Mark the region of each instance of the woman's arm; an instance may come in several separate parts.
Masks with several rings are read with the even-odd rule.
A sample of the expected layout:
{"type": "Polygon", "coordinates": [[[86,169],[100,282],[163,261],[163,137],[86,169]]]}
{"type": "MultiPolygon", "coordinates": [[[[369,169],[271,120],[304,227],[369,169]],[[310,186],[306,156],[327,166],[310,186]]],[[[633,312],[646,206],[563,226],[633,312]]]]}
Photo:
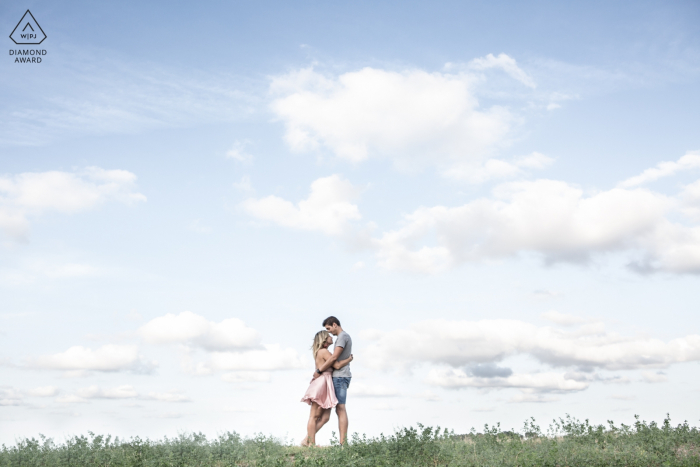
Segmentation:
{"type": "Polygon", "coordinates": [[[333,366],[333,368],[337,370],[345,366],[350,363],[353,359],[353,355],[351,354],[349,358],[339,361],[334,362],[332,366],[333,366]]]}

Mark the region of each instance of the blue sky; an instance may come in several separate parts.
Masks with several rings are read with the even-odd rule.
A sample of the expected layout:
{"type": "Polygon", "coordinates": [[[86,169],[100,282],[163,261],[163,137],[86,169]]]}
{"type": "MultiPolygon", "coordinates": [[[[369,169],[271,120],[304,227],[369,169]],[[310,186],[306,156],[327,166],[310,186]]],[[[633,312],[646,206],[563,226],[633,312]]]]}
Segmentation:
{"type": "MultiPolygon", "coordinates": [[[[353,382],[349,394],[350,430],[373,435],[416,422],[446,426],[461,432],[495,421],[516,429],[531,415],[544,424],[567,413],[597,422],[671,417],[697,423],[700,349],[696,308],[700,259],[700,149],[699,133],[700,7],[694,2],[559,2],[461,2],[243,3],[31,2],[0,6],[0,25],[9,34],[28,7],[48,36],[42,64],[15,64],[8,54],[1,62],[0,159],[0,441],[42,433],[57,437],[88,431],[157,437],[182,431],[264,433],[299,441],[308,411],[300,402],[313,366],[308,347],[323,318],[334,313],[354,338],[353,382]]],[[[329,439],[334,417],[319,439],[329,439]]]]}

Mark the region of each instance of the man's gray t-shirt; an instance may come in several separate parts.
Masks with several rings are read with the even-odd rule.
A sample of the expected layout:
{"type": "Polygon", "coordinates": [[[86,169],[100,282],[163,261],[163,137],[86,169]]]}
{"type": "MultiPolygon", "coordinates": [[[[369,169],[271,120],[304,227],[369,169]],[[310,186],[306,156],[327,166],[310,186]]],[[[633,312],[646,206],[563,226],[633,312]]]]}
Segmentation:
{"type": "MultiPolygon", "coordinates": [[[[345,331],[341,331],[337,337],[335,343],[335,347],[342,347],[343,351],[337,361],[344,360],[349,358],[352,352],[352,340],[350,336],[345,331]]],[[[335,377],[352,377],[349,364],[338,370],[334,370],[332,376],[335,377]]]]}

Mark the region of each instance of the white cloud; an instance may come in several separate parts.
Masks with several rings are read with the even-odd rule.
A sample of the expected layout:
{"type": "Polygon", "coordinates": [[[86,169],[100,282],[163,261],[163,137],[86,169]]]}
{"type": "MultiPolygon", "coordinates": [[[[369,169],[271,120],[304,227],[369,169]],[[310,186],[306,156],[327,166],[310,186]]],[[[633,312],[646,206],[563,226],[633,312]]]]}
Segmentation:
{"type": "Polygon", "coordinates": [[[531,88],[535,88],[536,85],[532,78],[519,67],[514,59],[503,53],[502,53],[497,56],[490,54],[484,57],[474,59],[469,63],[469,67],[476,70],[485,70],[494,68],[502,70],[514,79],[531,88]]]}
{"type": "Polygon", "coordinates": [[[95,385],[92,385],[86,388],[82,388],[76,391],[76,396],[85,399],[126,399],[138,397],[138,393],[131,385],[123,385],[113,388],[101,388],[95,385]]]}
{"type": "Polygon", "coordinates": [[[182,369],[189,373],[204,375],[222,371],[235,372],[221,377],[228,382],[258,381],[269,381],[269,376],[266,371],[284,370],[302,368],[306,366],[306,362],[300,358],[296,350],[289,348],[284,349],[275,344],[262,344],[260,334],[255,329],[247,327],[244,322],[236,318],[229,318],[217,323],[210,321],[199,315],[186,311],[177,315],[169,314],[155,318],[139,328],[138,333],[146,342],[153,344],[182,344],[182,369]],[[195,349],[200,349],[206,352],[204,361],[195,361],[195,349]]]}
{"type": "Polygon", "coordinates": [[[532,154],[516,158],[510,162],[497,159],[489,159],[480,164],[468,164],[456,165],[446,170],[444,174],[452,178],[463,180],[476,184],[495,179],[503,179],[514,178],[525,174],[524,169],[542,169],[552,164],[554,160],[538,152],[533,152],[532,154]]]}
{"type": "MultiPolygon", "coordinates": [[[[578,367],[592,369],[621,370],[635,369],[664,368],[676,363],[700,361],[700,335],[690,335],[665,342],[658,339],[642,336],[627,337],[606,331],[600,324],[567,331],[546,327],[540,327],[521,321],[509,320],[454,321],[440,320],[430,320],[413,324],[408,328],[385,331],[366,351],[372,358],[366,364],[379,369],[405,368],[420,364],[445,365],[460,369],[465,375],[477,381],[482,376],[488,379],[493,379],[472,370],[470,375],[463,369],[469,365],[498,362],[508,357],[520,355],[528,356],[542,363],[555,367],[578,367]]],[[[372,332],[361,334],[366,339],[371,336],[372,332]]],[[[571,372],[568,378],[575,378],[571,372]]]]}
{"type": "MultiPolygon", "coordinates": [[[[659,235],[665,219],[664,215],[675,204],[673,200],[663,195],[640,189],[628,190],[618,188],[585,196],[582,190],[564,182],[551,180],[509,182],[493,189],[493,198],[477,199],[459,207],[436,206],[431,208],[420,208],[405,217],[405,226],[397,230],[387,232],[379,239],[372,240],[378,252],[379,265],[385,268],[434,273],[464,262],[508,257],[523,252],[538,252],[549,262],[564,261],[585,261],[592,253],[630,249],[648,244],[658,250],[646,249],[669,269],[678,269],[667,256],[672,252],[651,235],[659,235]],[[434,246],[421,246],[422,240],[432,233],[438,243],[434,246]]],[[[675,235],[671,229],[666,235],[675,235]]]]}
{"type": "Polygon", "coordinates": [[[541,313],[540,316],[542,318],[557,324],[564,326],[571,326],[580,324],[586,321],[579,317],[569,314],[561,313],[555,310],[550,310],[550,311],[541,313]]]}
{"type": "Polygon", "coordinates": [[[190,399],[179,391],[157,392],[150,392],[146,395],[141,395],[132,385],[122,385],[112,388],[105,388],[95,385],[76,390],[73,394],[69,394],[58,397],[56,401],[60,403],[84,403],[94,399],[111,399],[115,400],[126,399],[134,399],[149,400],[165,402],[192,402],[190,399]]]}
{"type": "Polygon", "coordinates": [[[680,197],[684,204],[683,208],[684,212],[696,221],[700,221],[700,180],[699,180],[685,186],[681,192],[680,197]]]}
{"type": "Polygon", "coordinates": [[[637,186],[646,183],[654,181],[660,178],[671,176],[681,171],[696,169],[700,168],[700,151],[689,151],[676,162],[670,161],[665,161],[660,163],[655,167],[646,170],[639,175],[630,178],[620,183],[619,186],[625,188],[637,186]]]}
{"type": "Polygon", "coordinates": [[[507,377],[479,377],[471,376],[461,369],[448,368],[432,369],[426,379],[429,384],[447,388],[462,388],[466,387],[481,388],[497,388],[501,389],[510,388],[522,389],[534,392],[557,392],[562,393],[580,391],[588,388],[589,384],[587,381],[581,381],[570,378],[567,374],[553,373],[514,374],[507,377]]]}
{"type": "Polygon", "coordinates": [[[163,316],[155,318],[139,328],[138,333],[146,342],[154,344],[169,344],[176,343],[192,345],[207,350],[246,349],[260,346],[260,335],[256,330],[246,326],[244,322],[236,318],[229,318],[217,323],[210,321],[203,317],[189,311],[185,311],[177,315],[169,313],[163,316]]]}
{"type": "Polygon", "coordinates": [[[360,190],[338,175],[331,176],[317,179],[311,185],[311,189],[308,198],[299,202],[296,206],[290,202],[275,196],[270,196],[259,199],[249,199],[240,204],[243,210],[250,215],[259,219],[273,222],[279,225],[304,230],[315,230],[331,235],[340,235],[348,229],[349,221],[361,219],[357,205],[351,203],[358,196],[360,190]]]}
{"type": "Polygon", "coordinates": [[[137,345],[121,345],[107,344],[95,350],[80,346],[73,346],[64,352],[51,355],[41,356],[27,359],[26,366],[30,368],[85,372],[83,371],[103,371],[107,372],[120,371],[147,372],[152,371],[155,365],[152,361],[147,363],[139,353],[137,345]]]}
{"type": "Polygon", "coordinates": [[[551,165],[554,161],[554,159],[538,152],[533,152],[528,155],[515,158],[514,163],[517,167],[537,169],[542,169],[547,167],[551,165]]]}
{"type": "Polygon", "coordinates": [[[24,397],[53,397],[60,393],[59,389],[53,386],[38,387],[24,390],[8,386],[0,386],[0,406],[16,406],[25,405],[24,397]]]}
{"type": "MultiPolygon", "coordinates": [[[[197,374],[208,374],[218,371],[240,371],[245,372],[299,369],[307,367],[312,368],[298,354],[296,350],[289,348],[284,349],[276,344],[270,344],[259,350],[250,350],[242,352],[210,352],[207,361],[197,364],[194,371],[197,374]]],[[[256,380],[251,373],[236,373],[228,377],[230,382],[239,382],[234,380],[238,377],[242,381],[245,377],[249,381],[256,380]]],[[[264,380],[264,374],[258,377],[264,380]]]]}
{"type": "MultiPolygon", "coordinates": [[[[386,231],[377,239],[364,232],[352,231],[350,221],[361,218],[358,207],[350,201],[357,195],[357,189],[337,175],[316,180],[312,185],[309,197],[296,205],[276,196],[247,200],[240,205],[249,215],[287,227],[320,231],[330,235],[343,235],[353,244],[374,249],[379,266],[386,269],[428,273],[437,273],[464,263],[503,259],[534,253],[550,264],[559,262],[586,263],[596,256],[606,253],[628,254],[629,268],[643,274],[655,272],[700,273],[700,226],[678,222],[678,213],[685,215],[686,220],[700,220],[700,181],[688,185],[675,197],[641,188],[616,188],[586,194],[583,189],[562,181],[544,179],[503,183],[494,187],[490,196],[479,198],[457,207],[440,206],[422,207],[405,216],[401,228],[386,231]]],[[[552,161],[537,152],[504,165],[516,168],[541,168],[552,161]]],[[[485,173],[502,162],[492,159],[484,165],[484,173],[473,172],[484,180],[499,172],[485,173]]],[[[497,176],[507,176],[507,169],[497,176]]]]}
{"type": "Polygon", "coordinates": [[[82,403],[86,403],[90,400],[95,399],[130,399],[137,398],[139,395],[137,391],[130,385],[124,385],[113,388],[102,388],[96,385],[92,385],[88,387],[79,389],[73,394],[67,394],[56,398],[56,402],[64,404],[82,403]]]}
{"type": "Polygon", "coordinates": [[[16,239],[24,239],[28,234],[30,218],[49,212],[74,213],[91,209],[109,200],[114,200],[125,203],[145,201],[145,196],[134,191],[136,178],[133,173],[123,170],[107,170],[96,167],[90,167],[82,171],[74,173],[55,171],[17,174],[13,176],[0,176],[0,227],[7,235],[16,239]]]}
{"type": "Polygon", "coordinates": [[[510,128],[512,117],[506,109],[497,106],[481,110],[473,89],[478,78],[469,74],[430,73],[417,69],[395,72],[370,67],[333,77],[326,77],[310,69],[301,70],[276,78],[271,85],[272,92],[279,96],[272,104],[272,110],[286,125],[285,140],[294,151],[305,151],[326,148],[339,158],[358,163],[371,157],[390,157],[399,168],[433,163],[443,170],[456,166],[477,164],[503,143],[510,128]]]}
{"type": "Polygon", "coordinates": [[[661,271],[667,271],[677,273],[700,273],[700,226],[694,226],[690,227],[664,220],[660,222],[652,233],[639,241],[640,245],[645,251],[645,255],[643,259],[630,265],[633,269],[641,273],[651,273],[661,271]]]}
{"type": "MultiPolygon", "coordinates": [[[[361,218],[358,207],[350,202],[357,192],[350,183],[335,175],[316,180],[312,185],[309,197],[296,205],[276,196],[245,201],[241,206],[249,215],[292,228],[320,231],[330,235],[343,235],[353,244],[374,249],[378,265],[386,269],[430,273],[437,273],[464,263],[503,259],[531,253],[539,255],[548,264],[560,262],[585,263],[604,253],[627,253],[630,269],[644,274],[661,271],[676,273],[700,273],[700,227],[677,222],[675,214],[681,213],[691,220],[700,220],[700,181],[686,186],[676,198],[641,188],[618,188],[586,194],[583,189],[562,181],[544,179],[503,183],[494,187],[490,196],[476,199],[458,207],[436,206],[419,208],[404,217],[403,225],[398,229],[386,231],[378,238],[371,238],[368,232],[351,231],[350,221],[361,218]]],[[[518,170],[522,167],[542,168],[552,160],[537,152],[505,164],[518,170]]],[[[486,171],[502,162],[492,159],[484,165],[486,171]]],[[[484,180],[495,173],[481,175],[484,180]]]]}
{"type": "Polygon", "coordinates": [[[18,406],[23,404],[23,396],[22,392],[14,388],[6,386],[0,386],[0,406],[18,406]]]}
{"type": "Polygon", "coordinates": [[[254,160],[253,156],[246,151],[245,147],[251,144],[249,140],[240,141],[236,140],[231,149],[227,151],[226,156],[239,162],[250,164],[254,160]]]}

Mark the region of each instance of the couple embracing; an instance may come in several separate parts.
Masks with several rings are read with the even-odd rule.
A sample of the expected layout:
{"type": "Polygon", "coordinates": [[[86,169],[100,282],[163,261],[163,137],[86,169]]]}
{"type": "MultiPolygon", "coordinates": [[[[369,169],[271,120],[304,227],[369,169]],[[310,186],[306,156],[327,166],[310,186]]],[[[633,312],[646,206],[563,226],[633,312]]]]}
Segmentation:
{"type": "Polygon", "coordinates": [[[317,333],[314,338],[312,348],[316,369],[311,382],[302,400],[311,406],[310,414],[307,426],[307,436],[302,445],[309,446],[315,445],[315,435],[330,419],[331,410],[335,407],[338,418],[340,442],[343,446],[346,442],[348,426],[346,406],[347,390],[350,384],[351,376],[349,364],[353,359],[352,353],[352,341],[350,337],[342,328],[338,319],[331,315],[323,321],[324,330],[317,333]],[[334,343],[331,335],[337,336],[332,354],[328,348],[334,343]]]}

